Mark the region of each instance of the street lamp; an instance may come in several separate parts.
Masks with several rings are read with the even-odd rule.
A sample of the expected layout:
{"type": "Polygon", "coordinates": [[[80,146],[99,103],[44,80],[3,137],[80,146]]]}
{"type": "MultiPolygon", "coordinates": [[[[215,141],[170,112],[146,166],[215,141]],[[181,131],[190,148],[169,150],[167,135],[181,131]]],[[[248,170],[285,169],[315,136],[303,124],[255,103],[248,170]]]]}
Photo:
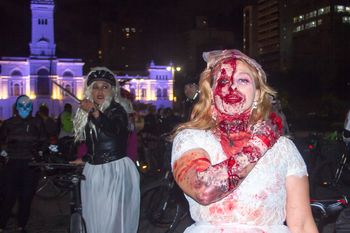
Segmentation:
{"type": "Polygon", "coordinates": [[[177,83],[175,77],[175,72],[180,72],[182,69],[182,67],[178,66],[174,66],[171,62],[170,65],[166,67],[166,68],[167,71],[171,71],[171,73],[173,81],[173,103],[174,105],[177,101],[176,86],[177,83]]]}

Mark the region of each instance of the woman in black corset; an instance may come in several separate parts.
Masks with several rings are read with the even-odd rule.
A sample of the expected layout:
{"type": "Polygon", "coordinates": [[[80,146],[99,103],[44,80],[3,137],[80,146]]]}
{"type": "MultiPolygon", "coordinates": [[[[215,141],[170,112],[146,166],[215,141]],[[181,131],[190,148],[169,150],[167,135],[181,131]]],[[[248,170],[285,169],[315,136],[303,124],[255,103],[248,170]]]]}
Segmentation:
{"type": "Polygon", "coordinates": [[[139,174],[133,162],[128,158],[126,153],[128,133],[128,119],[125,107],[130,107],[126,104],[126,100],[120,97],[120,89],[112,72],[106,68],[102,67],[96,67],[87,76],[85,87],[85,99],[82,101],[74,119],[75,141],[86,141],[88,148],[88,153],[81,159],[86,162],[83,173],[87,179],[82,182],[81,189],[83,216],[86,222],[87,232],[92,233],[136,233],[138,228],[140,195],[139,186],[139,174]]]}

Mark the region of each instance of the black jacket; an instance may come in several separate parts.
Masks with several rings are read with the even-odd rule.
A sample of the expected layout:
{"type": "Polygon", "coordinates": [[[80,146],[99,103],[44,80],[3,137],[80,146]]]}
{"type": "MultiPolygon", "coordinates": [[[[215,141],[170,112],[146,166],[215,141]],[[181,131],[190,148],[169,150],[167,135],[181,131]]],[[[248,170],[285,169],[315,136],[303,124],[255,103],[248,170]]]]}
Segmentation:
{"type": "Polygon", "coordinates": [[[0,129],[0,137],[1,149],[3,149],[7,152],[10,159],[27,159],[29,160],[38,155],[38,151],[45,151],[48,147],[48,140],[42,120],[38,118],[34,118],[30,116],[24,120],[18,116],[14,116],[4,121],[0,129]]]}
{"type": "Polygon", "coordinates": [[[121,105],[113,101],[112,101],[110,105],[102,114],[102,111],[97,119],[91,116],[89,117],[89,121],[96,126],[96,132],[89,126],[89,122],[85,127],[86,137],[86,142],[88,146],[88,154],[96,158],[100,156],[110,155],[125,156],[126,154],[127,143],[128,135],[128,128],[127,130],[128,122],[127,113],[121,105]]]}

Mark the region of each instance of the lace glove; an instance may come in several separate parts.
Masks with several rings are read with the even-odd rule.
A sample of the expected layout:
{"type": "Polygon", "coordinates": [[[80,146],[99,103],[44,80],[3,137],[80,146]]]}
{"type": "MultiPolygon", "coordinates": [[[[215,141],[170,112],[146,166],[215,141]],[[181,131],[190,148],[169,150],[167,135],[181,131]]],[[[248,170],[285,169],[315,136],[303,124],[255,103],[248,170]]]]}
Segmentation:
{"type": "MultiPolygon", "coordinates": [[[[263,121],[259,122],[252,126],[252,131],[251,136],[246,145],[238,152],[232,155],[226,160],[218,164],[210,166],[209,168],[204,171],[198,173],[198,178],[208,185],[208,178],[212,181],[217,180],[211,176],[217,172],[217,171],[226,170],[228,175],[228,190],[232,190],[238,185],[239,181],[245,177],[249,172],[248,166],[253,163],[257,162],[266,152],[270,148],[275,144],[279,137],[281,132],[281,128],[278,124],[278,120],[269,118],[267,121],[263,121]]],[[[219,180],[213,183],[220,184],[223,182],[219,180]]]]}

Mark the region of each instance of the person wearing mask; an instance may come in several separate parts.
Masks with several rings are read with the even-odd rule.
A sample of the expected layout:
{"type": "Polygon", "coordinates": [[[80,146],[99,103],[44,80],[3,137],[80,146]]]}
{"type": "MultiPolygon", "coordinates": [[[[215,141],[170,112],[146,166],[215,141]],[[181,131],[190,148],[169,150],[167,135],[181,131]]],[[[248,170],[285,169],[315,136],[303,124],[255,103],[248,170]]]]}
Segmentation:
{"type": "Polygon", "coordinates": [[[266,76],[260,65],[244,54],[237,50],[217,50],[202,54],[207,64],[207,68],[203,71],[199,82],[200,98],[192,111],[191,120],[179,126],[176,131],[172,151],[172,166],[175,180],[184,192],[189,203],[191,215],[195,223],[186,229],[185,233],[233,232],[256,233],[316,233],[317,229],[312,216],[310,207],[306,166],[301,156],[292,141],[282,135],[282,120],[275,114],[270,115],[271,105],[271,96],[275,96],[275,91],[267,84],[266,76]]]}
{"type": "Polygon", "coordinates": [[[18,210],[17,217],[18,231],[25,232],[25,228],[30,215],[31,203],[37,186],[38,178],[38,173],[29,164],[35,156],[41,155],[48,148],[48,139],[46,133],[45,128],[41,119],[36,117],[32,117],[33,103],[27,95],[21,95],[16,100],[15,104],[16,114],[12,117],[5,121],[0,129],[1,155],[6,158],[6,163],[3,169],[4,185],[3,189],[4,195],[0,208],[0,232],[3,232],[7,224],[14,204],[18,199],[18,210]]]}
{"type": "MultiPolygon", "coordinates": [[[[108,69],[104,67],[95,67],[87,76],[85,84],[85,99],[81,103],[73,120],[75,137],[75,142],[85,141],[87,148],[87,154],[81,159],[86,162],[83,170],[83,174],[86,179],[82,181],[81,186],[82,211],[88,233],[136,233],[138,228],[140,204],[139,174],[135,165],[131,159],[127,156],[128,122],[127,112],[123,106],[126,103],[120,95],[120,88],[113,73],[108,69]]],[[[74,161],[74,163],[80,163],[83,161],[74,161]]]]}

